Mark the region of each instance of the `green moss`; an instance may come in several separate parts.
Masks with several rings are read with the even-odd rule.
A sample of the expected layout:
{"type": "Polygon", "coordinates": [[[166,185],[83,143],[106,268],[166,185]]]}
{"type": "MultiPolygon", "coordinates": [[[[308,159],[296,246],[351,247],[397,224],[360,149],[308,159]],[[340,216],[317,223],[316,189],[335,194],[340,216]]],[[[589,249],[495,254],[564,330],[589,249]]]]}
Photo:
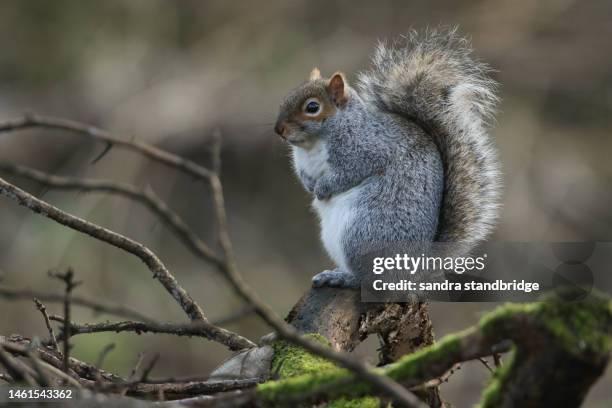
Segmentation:
{"type": "Polygon", "coordinates": [[[347,378],[350,374],[345,370],[335,368],[330,370],[321,372],[295,376],[277,381],[269,381],[257,386],[257,393],[262,399],[269,402],[273,402],[282,399],[279,397],[287,397],[304,393],[305,391],[325,386],[331,383],[335,383],[347,378]]]}
{"type": "Polygon", "coordinates": [[[518,314],[531,314],[537,311],[539,307],[539,303],[518,304],[514,303],[508,303],[498,307],[492,311],[485,314],[480,320],[478,326],[481,331],[486,335],[498,334],[500,332],[508,332],[512,331],[512,327],[509,326],[513,323],[512,317],[518,314]]]}
{"type": "Polygon", "coordinates": [[[380,408],[380,402],[378,398],[374,397],[362,397],[364,398],[353,399],[341,398],[333,401],[326,405],[327,408],[380,408]]]}
{"type": "Polygon", "coordinates": [[[409,378],[417,377],[421,374],[423,367],[427,366],[430,361],[435,360],[439,361],[441,357],[455,354],[459,352],[461,348],[461,338],[469,333],[467,331],[460,333],[446,336],[438,342],[430,346],[421,349],[411,354],[406,355],[393,364],[388,367],[385,372],[388,376],[397,381],[409,378]]]}
{"type": "Polygon", "coordinates": [[[502,388],[503,384],[510,376],[514,366],[516,351],[514,348],[510,356],[506,361],[504,365],[496,370],[487,387],[483,392],[482,398],[478,408],[496,407],[501,405],[502,388]]]}
{"type": "MultiPolygon", "coordinates": [[[[284,342],[278,342],[275,346],[275,355],[272,366],[274,371],[284,380],[267,382],[258,386],[258,392],[266,401],[275,402],[282,396],[301,394],[306,390],[327,386],[334,383],[334,391],[340,394],[351,395],[365,395],[372,390],[369,384],[355,379],[348,371],[339,368],[325,360],[313,355],[298,347],[284,342]]],[[[451,360],[461,349],[461,339],[470,333],[471,329],[461,333],[446,336],[439,342],[403,357],[395,363],[384,369],[376,370],[398,381],[421,376],[423,368],[433,361],[439,361],[445,358],[451,360]]],[[[371,407],[374,403],[377,407],[380,402],[378,398],[365,397],[354,399],[341,399],[330,402],[329,407],[338,408],[371,407]]],[[[319,341],[326,341],[319,336],[313,338],[319,341]]]]}
{"type": "MultiPolygon", "coordinates": [[[[315,374],[332,369],[337,368],[335,364],[321,357],[312,354],[300,347],[283,341],[278,341],[273,344],[274,351],[274,355],[272,363],[272,373],[276,375],[280,378],[289,378],[306,374],[315,374]]],[[[308,334],[304,336],[325,345],[330,346],[329,341],[324,337],[318,334],[308,334]]]]}
{"type": "MultiPolygon", "coordinates": [[[[297,395],[302,395],[305,391],[314,389],[329,388],[330,384],[333,384],[333,390],[338,393],[348,396],[353,395],[357,396],[364,395],[371,391],[370,385],[362,381],[357,381],[350,373],[343,369],[333,369],[328,371],[314,374],[306,374],[278,381],[271,381],[258,385],[257,390],[258,396],[265,401],[272,404],[286,398],[297,395]]],[[[327,405],[335,408],[348,407],[352,408],[361,407],[367,408],[372,406],[373,400],[377,402],[375,406],[379,406],[378,398],[373,397],[363,397],[354,399],[344,398],[332,401],[327,405]]]]}
{"type": "MultiPolygon", "coordinates": [[[[595,293],[582,301],[566,301],[556,296],[547,295],[541,302],[522,305],[510,304],[504,305],[482,318],[479,327],[485,332],[505,330],[512,338],[513,322],[518,314],[525,314],[537,327],[541,327],[541,335],[552,337],[550,344],[578,358],[584,356],[586,351],[604,355],[612,351],[612,301],[595,293]]],[[[491,407],[500,405],[503,386],[511,374],[516,365],[516,361],[520,356],[521,349],[514,349],[510,360],[501,368],[497,370],[494,377],[484,392],[480,408],[491,407]]]]}
{"type": "MultiPolygon", "coordinates": [[[[327,384],[353,377],[347,370],[338,368],[335,364],[321,357],[314,355],[300,347],[283,341],[277,341],[274,345],[274,355],[272,363],[272,372],[282,381],[271,381],[258,385],[258,394],[266,401],[274,402],[281,396],[288,396],[302,393],[307,390],[321,387],[327,384]]],[[[378,398],[365,397],[357,399],[343,399],[332,402],[334,408],[346,407],[351,408],[374,406],[371,400],[375,400],[378,407],[378,398]]],[[[369,385],[361,382],[344,381],[341,386],[348,393],[363,394],[369,390],[369,385]]],[[[329,346],[329,341],[324,337],[318,334],[307,334],[306,337],[329,346]]]]}
{"type": "Polygon", "coordinates": [[[526,304],[507,304],[499,307],[482,318],[479,324],[480,329],[486,334],[505,332],[512,336],[514,321],[511,317],[520,314],[528,315],[532,318],[556,339],[570,352],[583,353],[584,349],[588,347],[594,350],[607,352],[612,350],[612,301],[597,295],[592,295],[581,301],[565,301],[554,295],[548,295],[541,302],[526,304]]]}
{"type": "Polygon", "coordinates": [[[585,300],[572,302],[564,301],[558,301],[542,302],[538,319],[550,333],[561,342],[562,346],[569,352],[575,355],[583,354],[587,350],[592,350],[598,353],[609,353],[612,349],[612,302],[597,296],[591,296],[585,300]]]}

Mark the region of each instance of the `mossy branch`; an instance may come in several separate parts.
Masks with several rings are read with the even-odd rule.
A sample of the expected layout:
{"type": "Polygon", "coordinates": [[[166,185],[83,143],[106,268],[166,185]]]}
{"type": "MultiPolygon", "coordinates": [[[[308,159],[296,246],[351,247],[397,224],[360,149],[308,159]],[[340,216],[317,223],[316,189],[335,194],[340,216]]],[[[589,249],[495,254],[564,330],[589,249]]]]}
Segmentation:
{"type": "MultiPolygon", "coordinates": [[[[490,355],[494,352],[513,350],[513,358],[497,373],[483,395],[481,407],[530,406],[561,406],[560,400],[567,406],[578,406],[595,380],[604,372],[612,345],[612,302],[606,298],[592,296],[580,302],[566,302],[556,297],[548,297],[545,301],[528,304],[506,304],[485,315],[477,325],[460,333],[447,336],[435,344],[405,356],[393,364],[380,368],[379,372],[409,388],[441,376],[456,363],[490,355]]],[[[379,403],[370,397],[377,394],[370,384],[359,379],[346,370],[337,368],[322,358],[313,356],[297,347],[280,342],[275,345],[274,371],[280,379],[259,385],[247,395],[241,393],[240,400],[245,403],[267,406],[293,405],[297,402],[334,401],[332,406],[370,406],[379,403]],[[367,397],[356,400],[350,398],[367,397]]],[[[326,344],[325,339],[318,335],[309,336],[326,344]]],[[[218,397],[227,400],[235,397],[227,395],[218,397]]]]}

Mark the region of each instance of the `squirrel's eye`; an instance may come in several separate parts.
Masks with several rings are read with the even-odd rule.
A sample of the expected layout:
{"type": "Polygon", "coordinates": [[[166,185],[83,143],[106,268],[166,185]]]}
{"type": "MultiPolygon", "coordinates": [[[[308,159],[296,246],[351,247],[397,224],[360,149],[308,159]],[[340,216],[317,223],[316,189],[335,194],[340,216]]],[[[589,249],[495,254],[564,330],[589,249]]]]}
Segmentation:
{"type": "Polygon", "coordinates": [[[312,100],[308,102],[307,103],[304,109],[306,114],[313,115],[318,113],[320,109],[320,104],[316,101],[312,100]]]}

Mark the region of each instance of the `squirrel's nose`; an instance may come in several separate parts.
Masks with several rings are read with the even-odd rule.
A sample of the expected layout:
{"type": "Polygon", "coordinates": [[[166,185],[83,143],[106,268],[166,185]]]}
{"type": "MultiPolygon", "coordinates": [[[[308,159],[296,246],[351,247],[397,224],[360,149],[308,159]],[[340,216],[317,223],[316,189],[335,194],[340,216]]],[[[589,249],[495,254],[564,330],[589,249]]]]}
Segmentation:
{"type": "Polygon", "coordinates": [[[281,121],[277,121],[274,128],[275,132],[280,136],[284,138],[284,135],[286,131],[286,126],[285,122],[281,121]]]}

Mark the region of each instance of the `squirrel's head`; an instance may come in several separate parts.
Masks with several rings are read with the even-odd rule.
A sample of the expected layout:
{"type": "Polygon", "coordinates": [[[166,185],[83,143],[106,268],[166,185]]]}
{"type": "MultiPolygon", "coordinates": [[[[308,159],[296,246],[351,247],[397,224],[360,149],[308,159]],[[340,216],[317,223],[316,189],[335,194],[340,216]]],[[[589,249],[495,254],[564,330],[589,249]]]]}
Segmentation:
{"type": "Polygon", "coordinates": [[[317,137],[324,122],[346,106],[348,99],[349,89],[343,74],[337,71],[330,79],[322,78],[319,70],[315,67],[311,72],[309,80],[290,92],[282,103],[274,130],[277,134],[294,146],[308,147],[317,137]]]}

